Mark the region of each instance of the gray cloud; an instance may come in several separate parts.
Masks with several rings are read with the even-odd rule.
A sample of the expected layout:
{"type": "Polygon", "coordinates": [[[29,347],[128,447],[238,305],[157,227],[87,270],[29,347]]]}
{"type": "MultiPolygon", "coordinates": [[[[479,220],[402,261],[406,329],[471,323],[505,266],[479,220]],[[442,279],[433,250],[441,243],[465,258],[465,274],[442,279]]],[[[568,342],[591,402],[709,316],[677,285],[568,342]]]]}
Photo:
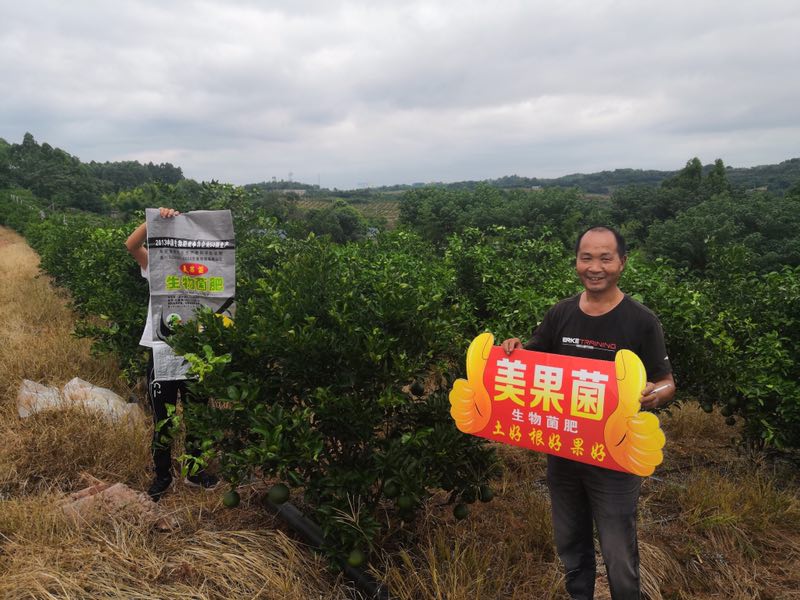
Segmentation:
{"type": "Polygon", "coordinates": [[[410,2],[256,2],[135,1],[65,3],[41,0],[22,3],[1,0],[3,21],[0,26],[0,137],[19,142],[25,130],[86,160],[132,159],[174,162],[190,177],[243,183],[288,176],[333,187],[438,180],[476,179],[511,174],[547,176],[620,167],[677,168],[694,155],[743,167],[798,156],[800,84],[795,77],[800,56],[800,8],[792,1],[637,2],[633,0],[541,2],[508,0],[493,8],[477,0],[410,2]]]}

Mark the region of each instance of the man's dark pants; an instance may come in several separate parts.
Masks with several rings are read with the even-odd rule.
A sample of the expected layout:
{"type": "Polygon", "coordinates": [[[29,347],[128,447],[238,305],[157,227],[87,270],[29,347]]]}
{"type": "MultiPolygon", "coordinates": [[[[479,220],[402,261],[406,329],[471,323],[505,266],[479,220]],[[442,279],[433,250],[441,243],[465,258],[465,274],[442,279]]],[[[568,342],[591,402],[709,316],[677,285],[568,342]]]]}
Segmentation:
{"type": "MultiPolygon", "coordinates": [[[[202,401],[187,392],[186,381],[176,380],[170,380],[158,381],[154,380],[154,367],[151,355],[148,367],[148,394],[153,412],[154,426],[152,449],[155,475],[159,478],[169,478],[171,474],[171,451],[172,441],[171,434],[174,429],[174,424],[167,410],[167,405],[176,406],[179,395],[183,402],[195,402],[202,401]]],[[[187,432],[185,442],[186,449],[192,456],[200,456],[199,445],[191,434],[187,432]]]]}
{"type": "Polygon", "coordinates": [[[638,600],[640,596],[639,559],[636,531],[636,513],[642,478],[635,475],[601,468],[549,455],[547,467],[547,478],[552,505],[552,514],[556,547],[566,572],[566,589],[573,600],[589,600],[593,598],[595,579],[595,557],[593,537],[593,518],[596,525],[613,600],[638,600]]]}

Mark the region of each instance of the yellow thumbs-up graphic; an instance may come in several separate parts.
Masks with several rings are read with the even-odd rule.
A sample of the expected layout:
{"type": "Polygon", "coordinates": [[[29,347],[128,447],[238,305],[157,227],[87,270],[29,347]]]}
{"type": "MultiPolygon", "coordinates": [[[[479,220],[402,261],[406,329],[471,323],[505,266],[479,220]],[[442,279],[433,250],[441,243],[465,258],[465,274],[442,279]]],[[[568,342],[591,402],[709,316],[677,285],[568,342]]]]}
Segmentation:
{"type": "Polygon", "coordinates": [[[660,428],[658,419],[654,414],[640,411],[640,403],[641,393],[647,382],[646,371],[641,361],[635,353],[627,350],[620,350],[615,357],[615,366],[619,397],[618,406],[608,418],[604,431],[606,447],[614,460],[622,467],[631,472],[641,476],[649,476],[663,460],[662,449],[665,443],[665,437],[660,428]]]}
{"type": "Polygon", "coordinates": [[[457,428],[464,433],[477,433],[485,427],[491,415],[491,400],[483,382],[484,371],[494,342],[494,336],[487,332],[476,337],[469,346],[467,353],[467,380],[457,378],[449,395],[451,407],[450,413],[456,423],[457,428]]]}

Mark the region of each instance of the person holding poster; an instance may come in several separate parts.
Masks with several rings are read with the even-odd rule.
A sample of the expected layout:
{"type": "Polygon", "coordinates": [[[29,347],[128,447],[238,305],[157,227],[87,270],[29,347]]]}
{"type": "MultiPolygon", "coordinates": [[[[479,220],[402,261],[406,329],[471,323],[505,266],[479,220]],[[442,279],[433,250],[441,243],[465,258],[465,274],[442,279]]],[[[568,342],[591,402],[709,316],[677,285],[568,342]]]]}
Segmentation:
{"type": "MultiPolygon", "coordinates": [[[[618,283],[627,259],[625,240],[619,233],[609,227],[592,227],[581,234],[576,243],[576,271],[585,291],[558,303],[548,311],[530,339],[523,344],[518,337],[502,341],[502,349],[510,356],[518,348],[577,357],[614,361],[616,352],[625,349],[633,351],[641,358],[647,373],[647,384],[641,392],[640,404],[645,410],[665,406],[674,397],[675,385],[660,323],[653,312],[620,290],[618,283]]],[[[640,599],[639,557],[636,530],[636,513],[642,478],[634,474],[600,467],[548,454],[547,461],[547,479],[551,501],[555,543],[566,572],[566,589],[574,600],[593,599],[596,571],[593,531],[593,523],[597,527],[602,555],[606,566],[611,594],[614,600],[640,599]]]]}
{"type": "MultiPolygon", "coordinates": [[[[188,391],[184,379],[164,379],[156,376],[154,357],[156,344],[165,345],[162,341],[157,343],[153,328],[152,299],[148,307],[148,314],[140,345],[150,348],[151,352],[147,371],[148,394],[153,412],[154,430],[152,449],[154,468],[154,478],[148,490],[148,495],[156,502],[166,493],[172,483],[171,462],[171,438],[168,432],[172,427],[172,421],[168,406],[176,407],[179,395],[184,402],[199,401],[188,391]]],[[[127,239],[126,248],[140,266],[142,276],[149,280],[150,270],[149,260],[150,256],[147,245],[147,222],[143,222],[127,239]]],[[[186,478],[188,484],[210,489],[216,486],[219,481],[217,477],[202,470],[186,478]]],[[[160,207],[158,211],[158,219],[172,219],[182,214],[176,209],[160,207]]],[[[191,435],[187,432],[187,446],[193,445],[191,435]]]]}

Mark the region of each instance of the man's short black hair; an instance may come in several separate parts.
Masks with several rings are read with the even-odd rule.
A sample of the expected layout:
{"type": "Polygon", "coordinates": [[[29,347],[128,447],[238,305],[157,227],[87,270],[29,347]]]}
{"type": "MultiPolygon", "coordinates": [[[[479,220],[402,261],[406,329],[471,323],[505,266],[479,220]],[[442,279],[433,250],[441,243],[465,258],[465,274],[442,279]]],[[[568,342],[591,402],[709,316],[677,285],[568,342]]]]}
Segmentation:
{"type": "Polygon", "coordinates": [[[575,246],[575,255],[577,256],[580,246],[581,241],[585,234],[591,231],[607,231],[612,233],[615,237],[617,244],[617,250],[619,258],[621,259],[627,256],[627,246],[624,237],[616,230],[610,227],[600,225],[602,226],[592,226],[582,232],[577,238],[575,246]]]}

